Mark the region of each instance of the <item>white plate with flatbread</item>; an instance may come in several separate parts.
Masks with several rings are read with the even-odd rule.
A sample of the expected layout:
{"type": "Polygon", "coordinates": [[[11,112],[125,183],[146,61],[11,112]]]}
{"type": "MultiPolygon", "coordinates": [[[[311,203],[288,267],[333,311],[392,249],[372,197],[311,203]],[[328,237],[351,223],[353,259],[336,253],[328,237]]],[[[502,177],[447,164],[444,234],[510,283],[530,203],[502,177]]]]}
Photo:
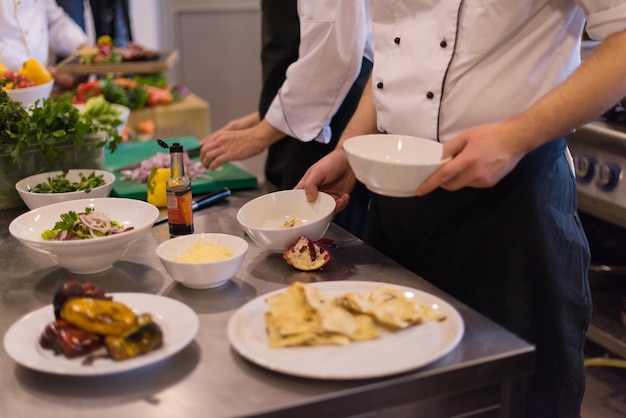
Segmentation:
{"type": "Polygon", "coordinates": [[[55,355],[53,351],[41,348],[39,338],[46,325],[54,320],[53,305],[45,306],[24,316],[9,328],[4,338],[4,347],[9,356],[18,363],[31,369],[54,374],[78,376],[90,376],[105,375],[128,371],[156,363],[177,353],[189,344],[195,337],[199,329],[199,319],[195,312],[185,304],[167,297],[149,294],[135,293],[110,293],[114,300],[123,303],[138,313],[150,313],[163,332],[163,346],[139,357],[121,361],[116,361],[110,358],[97,359],[88,365],[83,364],[85,357],[69,359],[61,355],[55,355]]]}
{"type": "Polygon", "coordinates": [[[273,348],[269,346],[264,317],[265,312],[270,311],[265,299],[286,290],[281,289],[258,297],[239,308],[231,318],[228,325],[228,337],[231,345],[241,356],[258,365],[274,371],[296,376],[321,379],[353,379],[374,378],[401,373],[419,368],[438,360],[457,346],[464,334],[464,322],[458,311],[447,302],[429,293],[408,287],[377,282],[357,281],[337,281],[312,283],[321,293],[338,296],[351,292],[367,293],[379,286],[391,286],[403,290],[406,297],[413,298],[421,303],[437,307],[447,319],[439,322],[428,322],[397,331],[382,331],[380,338],[363,341],[356,341],[344,346],[328,345],[273,348]]]}

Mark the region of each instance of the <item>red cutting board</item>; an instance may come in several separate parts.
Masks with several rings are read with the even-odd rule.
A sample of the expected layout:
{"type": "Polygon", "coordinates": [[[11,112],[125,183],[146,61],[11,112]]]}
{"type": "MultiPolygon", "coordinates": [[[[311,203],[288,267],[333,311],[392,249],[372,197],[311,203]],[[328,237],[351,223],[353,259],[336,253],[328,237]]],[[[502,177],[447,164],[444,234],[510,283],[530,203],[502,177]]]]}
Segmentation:
{"type": "MultiPolygon", "coordinates": [[[[147,184],[136,180],[126,180],[119,170],[134,165],[155,155],[167,151],[159,146],[155,140],[125,143],[119,145],[113,154],[107,147],[105,154],[105,168],[115,174],[116,179],[111,192],[111,196],[147,200],[147,184]]],[[[192,180],[192,194],[197,195],[204,194],[227,187],[232,190],[256,188],[258,183],[256,176],[231,163],[225,163],[217,170],[205,172],[203,176],[192,180]]],[[[193,137],[183,137],[163,140],[170,145],[175,142],[180,143],[193,161],[198,161],[200,146],[198,140],[193,137]]]]}

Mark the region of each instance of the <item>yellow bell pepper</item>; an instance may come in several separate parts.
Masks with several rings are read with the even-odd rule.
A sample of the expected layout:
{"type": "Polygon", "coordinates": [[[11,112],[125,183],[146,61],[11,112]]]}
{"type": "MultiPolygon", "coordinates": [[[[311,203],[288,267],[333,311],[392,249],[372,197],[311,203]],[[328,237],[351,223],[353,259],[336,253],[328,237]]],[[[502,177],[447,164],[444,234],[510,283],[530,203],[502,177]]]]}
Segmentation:
{"type": "Polygon", "coordinates": [[[4,75],[9,69],[1,62],[0,63],[0,77],[4,75]]]}
{"type": "Polygon", "coordinates": [[[166,182],[170,177],[171,172],[169,168],[157,168],[153,167],[150,175],[147,181],[147,201],[152,204],[160,208],[167,208],[166,182]]]}
{"type": "Polygon", "coordinates": [[[37,60],[33,58],[29,58],[18,71],[20,73],[29,80],[33,81],[35,85],[39,85],[47,83],[53,79],[51,74],[48,69],[37,60]]]}
{"type": "Polygon", "coordinates": [[[63,306],[60,312],[61,318],[74,325],[86,331],[98,334],[111,335],[123,335],[136,327],[137,323],[137,317],[131,309],[122,303],[110,300],[77,297],[69,299],[63,306]]]}

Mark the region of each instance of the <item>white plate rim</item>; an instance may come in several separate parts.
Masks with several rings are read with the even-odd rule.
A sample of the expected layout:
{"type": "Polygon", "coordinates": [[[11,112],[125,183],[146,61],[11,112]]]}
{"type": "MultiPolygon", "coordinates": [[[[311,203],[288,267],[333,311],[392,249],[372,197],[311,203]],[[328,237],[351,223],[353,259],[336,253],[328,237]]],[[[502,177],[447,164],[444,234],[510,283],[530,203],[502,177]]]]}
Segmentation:
{"type": "Polygon", "coordinates": [[[199,329],[199,319],[196,313],[184,303],[168,297],[158,295],[138,293],[110,293],[114,300],[125,304],[138,313],[150,313],[157,324],[162,328],[164,342],[161,348],[136,358],[120,361],[109,359],[99,359],[89,366],[81,365],[83,358],[69,359],[62,356],[55,356],[51,350],[45,350],[39,346],[39,338],[46,325],[54,320],[53,307],[48,305],[28,313],[13,324],[4,335],[4,347],[6,352],[16,363],[33,370],[60,375],[81,376],[99,376],[125,372],[156,363],[179,352],[195,338],[199,329]]]}
{"type": "Polygon", "coordinates": [[[350,292],[367,292],[381,285],[392,286],[414,294],[416,299],[425,303],[436,303],[446,316],[446,320],[442,322],[430,322],[397,332],[384,335],[379,339],[351,343],[347,346],[292,347],[275,349],[268,348],[262,313],[269,310],[265,298],[284,291],[284,288],[261,295],[239,308],[229,320],[227,331],[229,341],[233,349],[243,357],[260,366],[277,372],[300,377],[333,380],[344,380],[374,378],[392,375],[414,370],[427,365],[446,355],[458,345],[464,334],[464,322],[459,312],[449,303],[434,295],[414,288],[390,283],[370,281],[332,281],[309,283],[325,293],[338,294],[350,292]],[[441,345],[434,348],[432,352],[415,355],[414,346],[406,346],[401,343],[415,343],[427,336],[432,340],[439,338],[443,340],[441,345]],[[382,355],[376,357],[378,363],[372,364],[366,352],[373,353],[377,351],[382,355]],[[384,355],[386,348],[392,348],[393,358],[384,355]]]}

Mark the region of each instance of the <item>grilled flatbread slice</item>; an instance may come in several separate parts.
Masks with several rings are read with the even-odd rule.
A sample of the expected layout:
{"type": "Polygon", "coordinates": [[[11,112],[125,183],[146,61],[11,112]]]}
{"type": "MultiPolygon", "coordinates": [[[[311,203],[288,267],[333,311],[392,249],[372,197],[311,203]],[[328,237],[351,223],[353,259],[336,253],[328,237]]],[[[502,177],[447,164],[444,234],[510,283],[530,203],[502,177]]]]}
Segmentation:
{"type": "Polygon", "coordinates": [[[372,318],[366,315],[354,315],[338,303],[336,298],[321,294],[317,288],[297,281],[284,291],[265,299],[271,309],[264,316],[269,344],[272,347],[282,347],[304,345],[321,345],[325,344],[346,345],[352,340],[365,340],[379,337],[379,332],[372,318]]]}
{"type": "Polygon", "coordinates": [[[390,286],[379,286],[365,295],[353,293],[342,295],[339,299],[339,303],[354,312],[371,315],[381,324],[393,328],[405,328],[428,321],[440,321],[446,318],[438,309],[422,303],[412,298],[406,297],[403,290],[390,286]]]}
{"type": "Polygon", "coordinates": [[[377,338],[379,334],[374,322],[366,317],[356,316],[339,304],[336,297],[321,294],[317,288],[313,286],[304,286],[305,297],[308,303],[316,312],[320,321],[321,326],[324,332],[343,334],[353,340],[362,340],[366,339],[377,338]]]}
{"type": "Polygon", "coordinates": [[[283,292],[273,295],[266,300],[274,317],[274,325],[280,336],[287,336],[308,333],[321,333],[323,330],[321,326],[319,318],[315,310],[307,303],[304,292],[304,286],[294,284],[290,286],[283,292]]]}
{"type": "Polygon", "coordinates": [[[295,346],[307,346],[333,344],[336,345],[347,345],[351,340],[347,337],[339,334],[306,332],[288,335],[281,335],[275,316],[270,312],[265,312],[265,319],[266,329],[268,338],[269,346],[273,348],[277,348],[295,346]]]}

